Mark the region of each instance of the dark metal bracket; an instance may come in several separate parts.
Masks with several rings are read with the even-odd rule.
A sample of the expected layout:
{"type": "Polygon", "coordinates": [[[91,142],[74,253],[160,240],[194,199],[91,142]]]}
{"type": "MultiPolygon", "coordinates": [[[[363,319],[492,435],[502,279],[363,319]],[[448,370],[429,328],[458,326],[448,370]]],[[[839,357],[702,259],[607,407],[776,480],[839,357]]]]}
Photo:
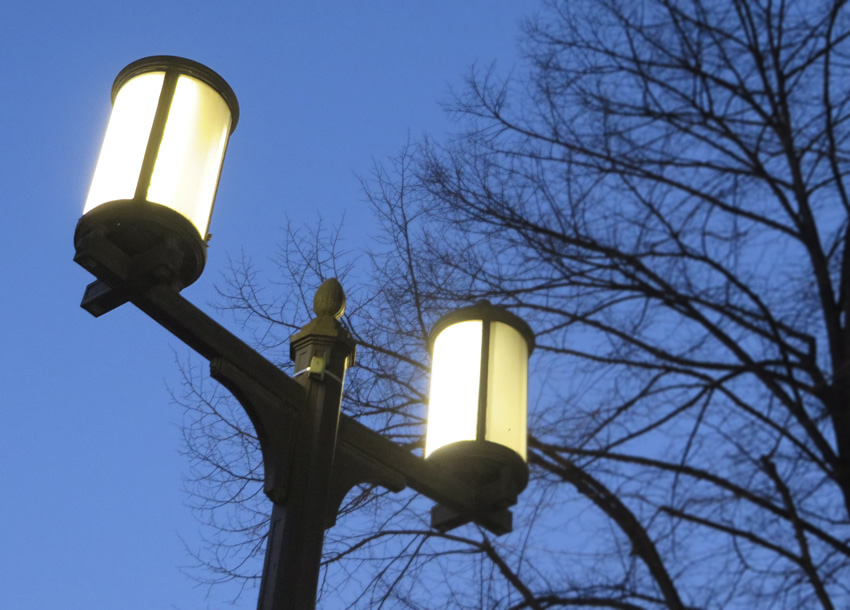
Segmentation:
{"type": "MultiPolygon", "coordinates": [[[[141,259],[129,256],[102,235],[92,231],[78,242],[75,260],[99,279],[87,288],[82,306],[96,317],[127,301],[131,302],[210,362],[212,376],[228,388],[245,408],[257,432],[266,470],[265,491],[276,504],[286,501],[288,483],[292,476],[288,461],[295,445],[294,431],[306,401],[304,387],[180,295],[173,283],[166,281],[167,272],[148,273],[150,269],[161,269],[161,257],[155,253],[141,259]]],[[[326,526],[332,525],[338,508],[346,493],[355,485],[365,483],[384,486],[394,492],[409,487],[439,503],[432,515],[432,526],[442,531],[472,521],[498,535],[511,531],[510,512],[503,503],[494,506],[486,489],[476,490],[450,472],[413,454],[348,416],[340,414],[330,502],[326,509],[326,526]]]]}
{"type": "Polygon", "coordinates": [[[264,492],[274,503],[284,503],[287,497],[294,446],[294,432],[297,428],[297,414],[285,408],[285,401],[269,392],[236,365],[223,358],[215,358],[210,363],[210,375],[229,390],[246,411],[254,427],[261,449],[264,471],[264,492]]]}
{"type": "Polygon", "coordinates": [[[341,504],[349,491],[360,484],[369,484],[383,487],[393,492],[399,492],[407,487],[407,480],[400,472],[389,468],[374,458],[364,453],[358,448],[350,444],[341,443],[338,447],[336,452],[330,492],[330,501],[327,507],[325,518],[325,529],[329,528],[335,525],[341,504]]]}

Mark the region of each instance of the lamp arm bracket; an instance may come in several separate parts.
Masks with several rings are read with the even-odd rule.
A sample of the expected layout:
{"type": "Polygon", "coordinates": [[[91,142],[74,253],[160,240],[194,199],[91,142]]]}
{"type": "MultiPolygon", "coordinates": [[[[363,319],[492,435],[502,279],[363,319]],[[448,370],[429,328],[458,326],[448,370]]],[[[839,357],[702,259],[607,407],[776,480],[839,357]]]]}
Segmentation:
{"type": "Polygon", "coordinates": [[[337,446],[334,459],[334,466],[325,518],[325,530],[335,525],[340,508],[345,497],[351,489],[360,484],[366,484],[383,487],[393,492],[399,492],[407,487],[407,481],[401,473],[386,466],[366,453],[349,444],[341,443],[337,446]]]}
{"type": "Polygon", "coordinates": [[[452,516],[445,519],[435,518],[435,526],[442,531],[473,521],[497,535],[511,531],[510,511],[504,506],[494,505],[490,500],[489,493],[474,489],[445,469],[414,454],[347,415],[341,414],[339,423],[335,465],[344,464],[347,456],[366,456],[370,462],[355,457],[347,472],[338,474],[334,471],[334,481],[340,481],[332,488],[339,502],[333,508],[338,507],[347,492],[355,485],[361,483],[372,483],[384,486],[393,491],[399,491],[406,486],[442,505],[441,511],[450,511],[452,516]],[[386,485],[383,478],[370,479],[362,475],[371,472],[380,472],[380,476],[406,483],[398,489],[386,485]]]}
{"type": "MultiPolygon", "coordinates": [[[[212,376],[230,390],[246,410],[257,432],[265,467],[265,493],[278,505],[286,501],[292,472],[292,452],[300,415],[305,412],[306,394],[301,384],[293,379],[180,295],[175,286],[155,276],[153,285],[148,277],[140,278],[140,269],[155,268],[156,255],[130,256],[115,245],[100,231],[91,231],[77,240],[75,261],[100,280],[90,286],[83,304],[91,313],[98,315],[129,301],[209,361],[212,376]]],[[[511,526],[506,522],[505,507],[489,505],[487,499],[452,474],[397,445],[348,416],[340,414],[335,463],[344,465],[333,471],[328,511],[339,506],[347,492],[359,483],[378,484],[396,492],[409,487],[453,511],[496,533],[501,533],[511,526]]],[[[310,361],[307,373],[311,379],[321,379],[328,371],[310,361]]],[[[437,519],[443,527],[461,518],[437,519]]]]}
{"type": "Polygon", "coordinates": [[[236,364],[224,358],[215,358],[210,361],[210,376],[228,389],[239,402],[249,417],[254,427],[260,446],[264,468],[264,492],[273,502],[284,503],[288,495],[298,415],[296,411],[286,408],[287,401],[282,397],[275,395],[236,364]]]}
{"type": "Polygon", "coordinates": [[[130,256],[109,240],[103,231],[93,230],[80,237],[76,245],[75,261],[98,278],[88,288],[82,305],[91,313],[99,316],[128,300],[210,362],[212,376],[230,390],[245,409],[255,428],[263,456],[265,471],[265,492],[274,501],[286,499],[290,472],[291,453],[298,415],[304,409],[305,395],[301,385],[183,297],[174,284],[146,271],[150,269],[159,269],[160,253],[156,250],[130,256]]]}
{"type": "MultiPolygon", "coordinates": [[[[103,235],[93,231],[81,239],[77,246],[75,260],[111,289],[129,301],[209,361],[219,358],[238,364],[241,370],[250,372],[250,376],[270,392],[282,398],[293,408],[304,404],[304,391],[301,385],[225,328],[187,300],[172,286],[165,283],[155,283],[139,282],[133,272],[139,265],[134,261],[141,255],[129,256],[103,235]]],[[[99,293],[108,291],[105,286],[99,284],[95,287],[99,293]]]]}

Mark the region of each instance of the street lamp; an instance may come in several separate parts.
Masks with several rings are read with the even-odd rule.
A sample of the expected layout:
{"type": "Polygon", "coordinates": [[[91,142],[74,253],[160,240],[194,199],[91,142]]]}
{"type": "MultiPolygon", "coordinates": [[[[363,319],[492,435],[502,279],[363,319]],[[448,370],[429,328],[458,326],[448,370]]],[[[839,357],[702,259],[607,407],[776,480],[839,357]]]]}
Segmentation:
{"type": "Polygon", "coordinates": [[[227,387],[245,409],[255,429],[263,457],[264,490],[273,505],[258,606],[262,610],[305,610],[314,607],[325,528],[333,526],[343,496],[357,484],[370,484],[396,491],[409,487],[436,501],[431,524],[441,532],[472,521],[498,535],[511,531],[513,519],[509,510],[528,481],[528,469],[525,460],[527,363],[535,340],[529,327],[513,314],[483,301],[439,319],[432,333],[433,368],[425,458],[420,458],[340,412],[345,371],[354,363],[355,343],[339,321],[346,305],[342,288],[334,278],[323,282],[312,305],[316,316],[290,339],[295,374],[286,374],[181,296],[179,291],[199,277],[206,259],[207,231],[226,145],[238,118],[238,103],[228,84],[210,69],[186,59],[158,56],[133,62],[118,75],[113,90],[113,111],[85,207],[75,234],[76,261],[98,278],[86,288],[81,307],[98,317],[128,300],[210,361],[211,376],[227,387]]]}
{"type": "Polygon", "coordinates": [[[75,243],[93,230],[103,231],[126,251],[133,254],[151,251],[156,244],[170,243],[167,264],[174,272],[174,278],[183,288],[195,281],[205,266],[207,234],[220,172],[228,140],[238,121],[238,103],[229,85],[215,72],[194,61],[168,56],[155,56],[132,62],[117,75],[112,90],[113,108],[82,216],[77,227],[75,243]]]}
{"type": "MultiPolygon", "coordinates": [[[[432,365],[424,455],[428,461],[483,489],[488,489],[493,503],[511,504],[528,483],[528,469],[526,461],[528,358],[534,346],[534,335],[526,323],[515,315],[484,300],[472,306],[453,311],[437,321],[430,334],[432,365]]],[[[437,506],[432,514],[434,526],[448,528],[465,521],[462,517],[437,506]]]]}

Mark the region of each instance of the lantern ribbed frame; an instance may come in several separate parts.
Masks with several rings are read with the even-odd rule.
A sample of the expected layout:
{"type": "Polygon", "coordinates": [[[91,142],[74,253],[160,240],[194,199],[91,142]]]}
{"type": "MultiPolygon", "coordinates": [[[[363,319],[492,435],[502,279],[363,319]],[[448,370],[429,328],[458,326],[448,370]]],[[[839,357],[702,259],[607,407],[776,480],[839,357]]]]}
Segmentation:
{"type": "MultiPolygon", "coordinates": [[[[233,133],[239,117],[239,105],[233,90],[221,76],[202,64],[188,59],[171,56],[152,56],[135,61],[122,69],[116,77],[112,89],[113,106],[122,88],[135,78],[147,74],[162,73],[162,83],[156,102],[156,108],[144,145],[144,153],[137,174],[135,168],[127,174],[135,180],[130,197],[100,201],[96,199],[93,207],[87,204],[87,210],[78,222],[75,234],[76,247],[92,231],[104,232],[108,239],[132,256],[158,249],[163,251],[168,247],[168,262],[177,283],[182,287],[188,286],[199,277],[206,263],[208,235],[207,231],[229,136],[233,133]],[[209,205],[196,208],[206,215],[206,224],[194,221],[169,205],[148,200],[148,194],[161,147],[164,140],[180,77],[188,77],[212,89],[223,101],[229,113],[229,131],[221,133],[220,161],[217,168],[211,164],[214,172],[205,174],[212,179],[206,181],[208,197],[199,197],[198,201],[208,201],[209,205]]],[[[129,188],[122,183],[123,191],[129,188]]]]}
{"type": "Polygon", "coordinates": [[[445,468],[474,485],[484,485],[498,479],[505,481],[508,489],[507,495],[515,498],[528,483],[528,467],[524,457],[510,447],[487,439],[487,409],[492,406],[488,397],[490,348],[490,331],[493,324],[498,322],[506,325],[519,333],[527,347],[527,356],[533,351],[535,343],[534,332],[522,319],[502,307],[497,307],[486,301],[480,301],[473,305],[453,311],[439,319],[434,325],[429,336],[429,349],[433,355],[435,343],[442,332],[459,323],[480,320],[482,329],[476,426],[475,439],[451,442],[432,451],[427,457],[428,461],[445,468]]]}

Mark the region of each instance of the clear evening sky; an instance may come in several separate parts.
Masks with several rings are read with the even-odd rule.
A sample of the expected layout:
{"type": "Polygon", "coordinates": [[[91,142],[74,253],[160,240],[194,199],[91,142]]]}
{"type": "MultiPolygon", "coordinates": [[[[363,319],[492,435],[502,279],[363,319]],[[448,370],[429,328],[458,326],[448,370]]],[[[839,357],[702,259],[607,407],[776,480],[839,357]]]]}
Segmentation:
{"type": "MultiPolygon", "coordinates": [[[[73,230],[82,208],[108,115],[112,80],[121,68],[137,58],[160,54],[181,55],[209,65],[229,82],[240,100],[241,116],[228,151],[211,227],[210,257],[203,277],[184,294],[208,311],[220,273],[243,250],[260,262],[274,253],[287,218],[307,228],[321,214],[332,224],[346,216],[347,247],[361,248],[376,228],[363,201],[356,175],[367,174],[373,162],[395,154],[407,140],[428,133],[439,137],[453,128],[438,104],[474,62],[506,72],[519,66],[518,22],[538,5],[531,0],[337,0],[321,2],[221,1],[77,2],[6,2],[0,10],[0,56],[3,60],[0,169],[3,198],[0,329],[0,610],[192,609],[225,607],[234,592],[224,589],[208,593],[179,570],[193,561],[183,547],[197,541],[199,526],[188,509],[181,478],[187,464],[179,454],[181,409],[171,404],[167,386],[180,383],[174,356],[186,356],[187,348],[129,305],[96,320],[77,307],[89,274],[73,263],[73,230]]],[[[256,593],[251,591],[238,602],[239,608],[254,608],[256,593]]]]}

